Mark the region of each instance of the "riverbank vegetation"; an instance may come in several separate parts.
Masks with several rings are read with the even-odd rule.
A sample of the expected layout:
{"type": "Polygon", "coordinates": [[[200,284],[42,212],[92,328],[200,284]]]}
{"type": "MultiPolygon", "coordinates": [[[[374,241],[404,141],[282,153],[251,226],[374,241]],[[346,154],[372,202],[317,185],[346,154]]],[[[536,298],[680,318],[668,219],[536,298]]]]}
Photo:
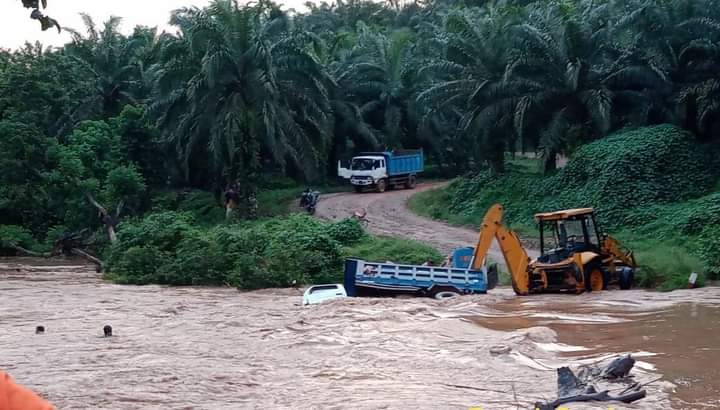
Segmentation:
{"type": "MultiPolygon", "coordinates": [[[[216,0],[205,8],[182,8],[168,17],[176,34],[139,26],[124,34],[119,17],[98,24],[85,16],[85,27],[72,30],[72,41],[59,49],[30,44],[20,50],[0,50],[0,246],[2,253],[87,250],[107,260],[111,276],[127,282],[170,281],[166,273],[177,271],[182,283],[254,283],[256,273],[237,281],[226,278],[237,266],[226,261],[220,274],[216,265],[194,280],[174,262],[140,273],[141,248],[163,260],[177,254],[179,243],[168,249],[132,239],[128,232],[142,226],[144,219],[170,215],[190,228],[192,239],[232,254],[219,240],[227,229],[257,235],[274,224],[295,224],[293,217],[269,221],[286,209],[284,204],[304,186],[333,185],[337,160],[361,151],[389,148],[423,148],[436,177],[468,176],[442,194],[447,206],[434,206],[437,217],[472,219],[487,202],[507,202],[510,222],[520,226],[532,223],[528,216],[541,205],[574,207],[590,204],[599,208],[611,229],[645,233],[651,251],[657,241],[677,243],[673,235],[696,240],[690,253],[710,271],[719,270],[711,233],[699,220],[714,217],[711,211],[718,170],[693,152],[714,152],[718,144],[720,8],[715,0],[568,0],[426,1],[410,3],[358,1],[310,4],[305,12],[287,11],[267,0],[243,6],[232,0],[216,0]],[[667,143],[667,152],[682,146],[686,153],[641,169],[623,156],[648,160],[667,143]],[[223,207],[223,194],[231,185],[237,188],[237,206],[228,222],[223,207]],[[537,152],[537,165],[519,165],[507,153],[537,152]],[[566,171],[554,171],[557,155],[574,156],[566,171]],[[607,137],[623,129],[638,129],[636,137],[607,137]],[[580,179],[582,171],[602,177],[580,179]],[[686,213],[685,202],[700,213],[686,213]],[[522,167],[540,172],[529,176],[522,167]]],[[[332,247],[309,251],[312,260],[322,253],[326,259],[286,273],[286,280],[321,279],[336,262],[335,248],[385,249],[369,243],[352,245],[335,239],[332,247]]],[[[274,267],[273,237],[261,236],[264,248],[247,252],[262,261],[259,268],[274,267]]]]}
{"type": "Polygon", "coordinates": [[[537,235],[533,213],[579,207],[593,207],[597,212],[597,221],[604,231],[616,236],[636,252],[637,259],[642,266],[638,277],[640,285],[670,288],[686,286],[690,272],[716,272],[720,259],[720,250],[713,239],[718,234],[716,177],[720,164],[715,148],[696,144],[692,135],[669,125],[623,131],[579,148],[569,159],[566,166],[554,173],[544,174],[528,160],[511,162],[506,172],[500,175],[488,172],[468,178],[460,178],[444,189],[421,193],[412,199],[411,206],[418,213],[459,224],[479,224],[486,210],[496,202],[505,206],[507,223],[522,235],[532,237],[537,235]]]}

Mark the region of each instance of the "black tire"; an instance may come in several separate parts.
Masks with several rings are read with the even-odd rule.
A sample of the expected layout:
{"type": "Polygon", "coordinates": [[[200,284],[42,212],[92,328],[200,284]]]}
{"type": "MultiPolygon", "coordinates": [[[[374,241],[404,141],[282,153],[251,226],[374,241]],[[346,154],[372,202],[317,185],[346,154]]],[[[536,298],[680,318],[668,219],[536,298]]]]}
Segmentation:
{"type": "Polygon", "coordinates": [[[461,294],[457,292],[453,291],[440,291],[442,292],[438,292],[433,295],[434,299],[438,300],[442,300],[456,297],[461,296],[461,294]]]}
{"type": "Polygon", "coordinates": [[[387,187],[387,183],[385,179],[382,179],[378,181],[376,185],[376,188],[379,193],[384,193],[387,187]]]}
{"type": "Polygon", "coordinates": [[[363,191],[363,190],[362,186],[356,186],[358,185],[354,186],[354,189],[356,193],[362,193],[363,191]]]}
{"type": "Polygon", "coordinates": [[[316,208],[314,207],[309,207],[307,210],[310,215],[314,215],[316,211],[316,208]]]}
{"type": "Polygon", "coordinates": [[[619,275],[619,286],[621,290],[627,290],[631,289],[634,279],[634,270],[627,268],[621,271],[619,275]]]}
{"type": "Polygon", "coordinates": [[[585,266],[583,274],[585,288],[587,292],[598,291],[602,290],[607,288],[606,278],[604,273],[599,265],[595,263],[592,263],[585,266]]]}
{"type": "Polygon", "coordinates": [[[406,182],[405,187],[407,189],[414,189],[416,185],[416,178],[414,175],[410,175],[412,176],[409,176],[406,182]]]}
{"type": "Polygon", "coordinates": [[[611,282],[612,281],[612,277],[610,273],[606,270],[603,270],[603,277],[604,281],[603,286],[603,290],[608,290],[608,286],[611,282]]]}

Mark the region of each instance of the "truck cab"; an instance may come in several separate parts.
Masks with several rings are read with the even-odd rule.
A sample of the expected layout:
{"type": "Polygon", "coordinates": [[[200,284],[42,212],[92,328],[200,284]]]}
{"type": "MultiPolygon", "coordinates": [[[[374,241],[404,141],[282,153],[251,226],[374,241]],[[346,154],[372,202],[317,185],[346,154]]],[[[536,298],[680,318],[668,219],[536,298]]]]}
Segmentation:
{"type": "Polygon", "coordinates": [[[392,151],[363,153],[352,158],[348,168],[344,167],[342,162],[338,162],[338,176],[348,180],[354,186],[356,191],[360,192],[367,188],[374,188],[379,192],[383,192],[389,187],[402,187],[410,189],[415,188],[417,174],[423,170],[423,162],[424,158],[422,150],[404,150],[400,151],[392,151]]]}
{"type": "Polygon", "coordinates": [[[370,187],[374,185],[379,181],[387,177],[387,167],[385,158],[381,156],[357,156],[352,159],[350,163],[350,168],[345,168],[339,167],[339,175],[345,179],[349,179],[351,184],[356,187],[370,187]]]}

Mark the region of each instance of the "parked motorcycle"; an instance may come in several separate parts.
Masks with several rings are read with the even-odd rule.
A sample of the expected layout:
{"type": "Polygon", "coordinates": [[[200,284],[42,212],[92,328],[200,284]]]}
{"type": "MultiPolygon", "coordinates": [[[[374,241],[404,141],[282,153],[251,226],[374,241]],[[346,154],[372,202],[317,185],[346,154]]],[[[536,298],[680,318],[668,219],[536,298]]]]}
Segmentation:
{"type": "Polygon", "coordinates": [[[320,193],[317,191],[313,191],[308,188],[301,194],[300,201],[300,207],[304,208],[308,213],[308,214],[312,215],[315,213],[316,209],[317,202],[319,201],[319,197],[320,193]]]}

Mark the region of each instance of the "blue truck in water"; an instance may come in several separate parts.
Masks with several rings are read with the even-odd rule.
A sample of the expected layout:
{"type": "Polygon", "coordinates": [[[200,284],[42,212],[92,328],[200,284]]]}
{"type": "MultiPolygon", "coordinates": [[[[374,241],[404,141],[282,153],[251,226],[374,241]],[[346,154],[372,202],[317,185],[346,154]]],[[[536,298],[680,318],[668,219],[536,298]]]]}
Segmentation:
{"type": "Polygon", "coordinates": [[[497,285],[498,279],[497,266],[493,265],[476,270],[470,268],[474,248],[458,248],[453,253],[450,266],[439,267],[435,266],[396,264],[391,262],[372,262],[354,258],[349,258],[345,260],[344,279],[343,285],[348,296],[377,296],[403,294],[408,294],[416,296],[426,296],[442,299],[463,294],[483,294],[497,285]]]}
{"type": "Polygon", "coordinates": [[[383,192],[388,188],[400,188],[413,189],[416,185],[418,174],[424,170],[424,156],[422,150],[395,150],[379,152],[365,152],[353,157],[348,166],[343,166],[342,162],[338,161],[338,176],[345,179],[349,180],[357,192],[361,192],[366,189],[374,189],[379,192],[383,192]]]}

